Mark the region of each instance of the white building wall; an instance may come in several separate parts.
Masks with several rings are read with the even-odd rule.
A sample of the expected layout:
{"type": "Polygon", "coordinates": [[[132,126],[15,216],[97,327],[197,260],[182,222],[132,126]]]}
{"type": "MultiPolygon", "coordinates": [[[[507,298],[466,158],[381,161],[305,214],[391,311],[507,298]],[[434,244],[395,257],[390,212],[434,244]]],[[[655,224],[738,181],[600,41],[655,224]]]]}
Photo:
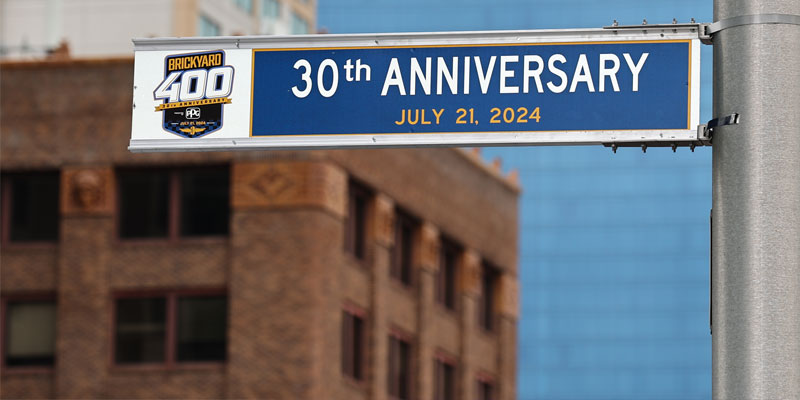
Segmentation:
{"type": "Polygon", "coordinates": [[[40,58],[47,50],[57,46],[62,39],[69,43],[71,55],[80,57],[89,56],[117,56],[132,55],[133,49],[131,39],[135,37],[162,36],[172,36],[173,7],[172,0],[2,0],[0,20],[0,45],[6,58],[40,58]]]}
{"type": "Polygon", "coordinates": [[[133,51],[131,39],[139,37],[162,37],[198,35],[199,19],[203,16],[219,27],[219,35],[292,34],[292,15],[298,15],[308,22],[310,33],[314,31],[315,2],[300,0],[280,0],[280,14],[275,18],[262,15],[262,0],[253,0],[253,9],[249,13],[238,6],[234,0],[0,0],[0,59],[23,59],[42,58],[48,51],[57,47],[62,40],[67,40],[71,57],[131,56],[133,51]]]}
{"type": "MultiPolygon", "coordinates": [[[[258,29],[257,20],[254,16],[255,12],[248,14],[243,10],[235,5],[233,1],[207,0],[198,0],[198,13],[205,16],[219,25],[221,35],[225,36],[230,35],[239,35],[254,34],[258,29]]],[[[198,15],[195,19],[199,18],[198,15]]]]}

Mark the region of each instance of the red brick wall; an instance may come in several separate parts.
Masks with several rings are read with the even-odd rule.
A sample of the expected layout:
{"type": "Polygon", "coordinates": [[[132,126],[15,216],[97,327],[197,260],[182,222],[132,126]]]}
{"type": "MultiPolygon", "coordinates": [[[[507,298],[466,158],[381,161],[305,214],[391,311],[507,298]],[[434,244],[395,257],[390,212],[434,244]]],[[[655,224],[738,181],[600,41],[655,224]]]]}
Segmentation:
{"type": "Polygon", "coordinates": [[[299,398],[386,399],[386,344],[390,329],[406,330],[414,339],[415,397],[425,399],[433,395],[433,356],[438,350],[456,356],[461,399],[473,400],[478,373],[495,376],[501,400],[514,399],[516,335],[517,189],[457,149],[431,149],[210,153],[132,154],[126,150],[130,132],[132,60],[99,60],[38,63],[0,64],[0,167],[4,171],[58,169],[62,171],[60,241],[36,247],[3,245],[0,290],[4,294],[49,291],[57,294],[58,307],[56,365],[49,373],[20,373],[4,368],[0,380],[0,395],[4,398],[238,398],[294,399],[299,398]],[[118,291],[158,288],[227,288],[229,299],[228,362],[205,367],[131,368],[112,365],[112,294],[118,291]],[[116,238],[114,168],[122,166],[183,166],[211,164],[231,164],[231,234],[222,238],[154,243],[129,242],[116,238]],[[425,250],[415,257],[415,286],[406,289],[388,276],[392,214],[396,205],[424,221],[427,231],[417,233],[425,250]],[[375,189],[366,261],[360,262],[342,251],[348,174],[375,189]],[[367,334],[366,379],[362,384],[342,376],[339,369],[341,311],[346,303],[364,309],[367,334]],[[469,250],[459,270],[459,309],[450,312],[434,302],[434,289],[439,235],[447,235],[469,250]],[[481,294],[473,273],[482,258],[503,270],[498,292],[499,329],[488,335],[477,325],[477,305],[481,294]],[[83,171],[100,176],[100,201],[87,205],[75,204],[75,175],[83,171]]]}

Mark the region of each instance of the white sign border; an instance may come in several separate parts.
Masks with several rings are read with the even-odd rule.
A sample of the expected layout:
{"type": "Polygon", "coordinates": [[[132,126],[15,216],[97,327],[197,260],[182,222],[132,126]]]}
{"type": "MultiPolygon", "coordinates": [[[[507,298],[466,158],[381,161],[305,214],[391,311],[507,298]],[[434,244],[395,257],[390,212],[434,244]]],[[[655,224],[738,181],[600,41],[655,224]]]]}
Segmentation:
{"type": "MultiPolygon", "coordinates": [[[[584,145],[638,143],[693,143],[698,141],[700,81],[700,54],[699,25],[681,25],[670,28],[663,26],[650,28],[617,30],[609,29],[541,30],[381,34],[313,35],[279,36],[244,36],[201,38],[158,38],[134,39],[135,52],[188,52],[200,50],[237,50],[346,47],[367,47],[459,45],[585,42],[663,41],[690,40],[691,56],[690,60],[689,129],[681,130],[556,131],[389,134],[355,134],[249,137],[250,113],[246,122],[248,136],[227,137],[217,136],[188,139],[180,138],[154,139],[149,134],[143,139],[135,139],[139,125],[136,120],[137,113],[134,107],[133,133],[128,149],[133,152],[254,150],[412,147],[451,147],[541,145],[584,145]]],[[[241,97],[246,97],[249,103],[251,93],[240,93],[241,97]]],[[[240,74],[249,83],[250,79],[240,74]]]]}

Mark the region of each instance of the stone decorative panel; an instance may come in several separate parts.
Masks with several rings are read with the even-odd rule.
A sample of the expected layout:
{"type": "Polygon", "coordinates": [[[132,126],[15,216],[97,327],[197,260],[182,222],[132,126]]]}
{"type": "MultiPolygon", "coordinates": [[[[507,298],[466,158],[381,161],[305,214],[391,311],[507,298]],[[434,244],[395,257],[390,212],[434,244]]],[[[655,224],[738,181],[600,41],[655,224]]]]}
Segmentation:
{"type": "Polygon", "coordinates": [[[345,216],[346,200],[346,174],[336,166],[324,162],[312,161],[275,161],[271,162],[242,162],[233,164],[232,181],[232,205],[235,210],[301,207],[320,207],[340,217],[345,216]]]}
{"type": "Polygon", "coordinates": [[[504,273],[501,277],[500,281],[499,300],[499,310],[502,315],[505,315],[515,319],[519,317],[519,283],[517,277],[507,273],[504,273]]]}
{"type": "Polygon", "coordinates": [[[467,249],[462,253],[461,260],[460,287],[462,292],[466,294],[478,296],[481,294],[481,257],[475,250],[467,249]]]}
{"type": "Polygon", "coordinates": [[[113,214],[114,198],[114,185],[113,172],[110,167],[67,167],[61,173],[61,211],[63,215],[109,215],[113,214]]]}
{"type": "Polygon", "coordinates": [[[439,253],[440,249],[439,232],[438,228],[431,223],[426,221],[421,226],[417,236],[418,244],[415,248],[417,249],[416,256],[416,263],[421,268],[435,273],[439,267],[439,253]]]}
{"type": "Polygon", "coordinates": [[[375,197],[373,202],[372,225],[372,234],[376,243],[385,246],[392,246],[394,242],[394,226],[395,220],[394,201],[386,195],[378,193],[375,197]]]}

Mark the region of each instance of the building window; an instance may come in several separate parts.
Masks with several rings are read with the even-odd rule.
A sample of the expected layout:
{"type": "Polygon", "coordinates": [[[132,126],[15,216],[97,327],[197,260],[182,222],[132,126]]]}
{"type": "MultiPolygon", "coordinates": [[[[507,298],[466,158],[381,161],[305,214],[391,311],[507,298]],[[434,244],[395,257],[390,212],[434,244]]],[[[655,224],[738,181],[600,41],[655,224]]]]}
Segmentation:
{"type": "Polygon", "coordinates": [[[342,316],[342,370],[343,374],[352,378],[360,381],[364,379],[364,370],[363,366],[364,358],[364,322],[363,317],[347,311],[343,311],[342,316]]]}
{"type": "Polygon", "coordinates": [[[47,296],[36,298],[3,298],[3,305],[3,362],[6,367],[31,367],[52,366],[54,362],[56,319],[56,305],[53,296],[47,296]]]}
{"type": "Polygon", "coordinates": [[[182,362],[223,361],[226,357],[227,298],[223,296],[188,296],[177,298],[177,332],[176,355],[177,361],[182,362]]]}
{"type": "Polygon", "coordinates": [[[452,361],[441,358],[437,358],[435,361],[435,395],[434,400],[455,400],[455,365],[452,361]]]}
{"type": "Polygon", "coordinates": [[[494,330],[495,322],[495,305],[496,289],[499,273],[498,269],[486,263],[482,265],[481,282],[481,297],[479,321],[481,325],[485,330],[490,332],[494,330]]]}
{"type": "Polygon", "coordinates": [[[277,19],[281,14],[281,3],[277,0],[262,0],[261,7],[261,12],[263,17],[271,19],[277,19]]]}
{"type": "Polygon", "coordinates": [[[365,259],[366,255],[367,210],[371,195],[369,191],[361,185],[351,182],[348,191],[348,215],[345,227],[345,249],[357,258],[361,260],[365,259]]]}
{"type": "Polygon", "coordinates": [[[411,396],[411,344],[406,340],[394,335],[390,335],[389,340],[388,375],[388,391],[389,395],[396,399],[403,400],[408,400],[411,396]]]}
{"type": "Polygon", "coordinates": [[[478,383],[478,393],[477,400],[494,400],[495,396],[494,392],[495,392],[494,386],[491,380],[483,378],[479,378],[478,383]]]}
{"type": "Polygon", "coordinates": [[[228,168],[215,168],[217,169],[184,170],[177,174],[179,178],[180,208],[180,236],[191,236],[227,235],[229,224],[229,173],[228,168]]]}
{"type": "Polygon", "coordinates": [[[308,23],[306,20],[294,13],[292,13],[291,18],[291,34],[309,34],[309,29],[308,23]]]}
{"type": "Polygon", "coordinates": [[[418,223],[415,219],[404,212],[398,211],[396,215],[395,224],[395,237],[390,270],[390,275],[407,286],[412,286],[414,243],[414,236],[418,223]]]}
{"type": "Polygon", "coordinates": [[[59,193],[60,179],[58,170],[48,172],[16,173],[2,174],[2,232],[3,240],[7,242],[54,242],[58,240],[59,220],[59,193]]]}
{"type": "Polygon", "coordinates": [[[440,304],[444,305],[447,309],[454,310],[456,307],[456,297],[457,267],[458,259],[461,249],[453,242],[446,239],[442,241],[442,249],[440,253],[440,261],[439,270],[437,276],[437,299],[440,304]]]}
{"type": "Polygon", "coordinates": [[[154,298],[140,298],[118,299],[116,303],[116,330],[115,359],[117,363],[131,363],[164,362],[166,347],[165,343],[167,326],[166,313],[166,298],[162,297],[154,298]]]}
{"type": "Polygon", "coordinates": [[[221,32],[220,26],[208,17],[204,15],[199,15],[198,21],[197,32],[198,36],[220,36],[221,32]]]}
{"type": "Polygon", "coordinates": [[[169,233],[170,181],[170,172],[165,170],[122,171],[118,174],[119,194],[119,235],[123,238],[167,237],[169,233]]]}
{"type": "Polygon", "coordinates": [[[170,170],[162,169],[123,171],[118,173],[119,195],[119,236],[125,239],[168,238],[214,236],[228,235],[229,221],[229,172],[227,167],[184,169],[170,170]]]}
{"type": "Polygon", "coordinates": [[[172,292],[157,294],[148,294],[132,296],[119,296],[115,302],[115,350],[114,359],[117,364],[165,363],[170,364],[177,362],[205,362],[222,361],[226,360],[227,304],[227,297],[221,293],[196,294],[172,292]]]}
{"type": "Polygon", "coordinates": [[[253,0],[234,0],[234,2],[238,8],[242,10],[244,12],[249,15],[252,14],[253,8],[253,0]]]}

